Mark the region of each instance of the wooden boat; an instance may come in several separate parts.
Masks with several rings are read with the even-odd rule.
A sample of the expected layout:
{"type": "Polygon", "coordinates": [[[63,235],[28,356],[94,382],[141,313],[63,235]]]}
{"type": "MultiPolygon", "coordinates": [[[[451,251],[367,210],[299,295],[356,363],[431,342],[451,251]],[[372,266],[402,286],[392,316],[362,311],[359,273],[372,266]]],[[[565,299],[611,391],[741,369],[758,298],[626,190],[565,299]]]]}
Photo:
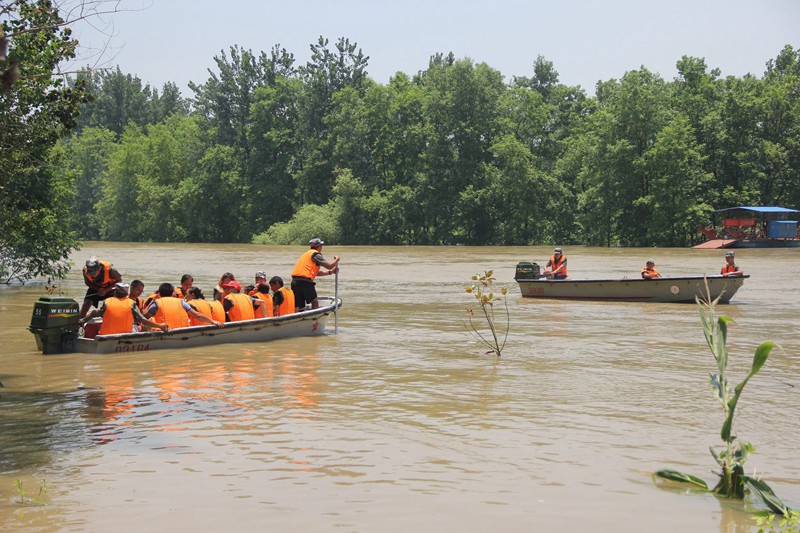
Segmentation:
{"type": "Polygon", "coordinates": [[[798,230],[798,221],[789,218],[797,219],[800,211],[781,207],[759,207],[739,206],[716,211],[712,225],[707,228],[699,226],[697,228],[708,240],[693,247],[701,249],[738,248],[755,248],[800,247],[800,234],[798,230]],[[722,215],[717,223],[717,214],[722,215]]]}
{"type": "Polygon", "coordinates": [[[642,278],[589,280],[554,280],[542,278],[517,278],[523,297],[551,299],[575,300],[654,302],[694,303],[696,297],[707,298],[706,283],[712,299],[719,298],[719,303],[728,303],[749,275],[724,277],[718,275],[714,276],[667,277],[647,280],[642,278]]]}
{"type": "Polygon", "coordinates": [[[36,304],[29,329],[36,337],[38,347],[44,354],[72,352],[98,354],[205,346],[225,343],[262,342],[291,337],[316,336],[324,334],[328,317],[341,307],[342,302],[331,297],[319,297],[320,307],[285,316],[228,323],[222,328],[211,325],[196,326],[165,331],[152,331],[90,337],[85,331],[91,328],[78,328],[78,303],[70,298],[41,298],[36,304]]]}

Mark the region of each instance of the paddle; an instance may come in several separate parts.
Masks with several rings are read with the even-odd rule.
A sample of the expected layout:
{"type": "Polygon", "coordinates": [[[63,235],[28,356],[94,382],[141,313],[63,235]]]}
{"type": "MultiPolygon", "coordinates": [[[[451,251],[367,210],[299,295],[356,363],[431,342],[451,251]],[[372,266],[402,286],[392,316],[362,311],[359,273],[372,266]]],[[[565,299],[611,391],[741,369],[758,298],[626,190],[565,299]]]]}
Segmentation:
{"type": "Polygon", "coordinates": [[[335,334],[338,334],[338,268],[335,274],[335,283],[334,312],[335,334]]]}

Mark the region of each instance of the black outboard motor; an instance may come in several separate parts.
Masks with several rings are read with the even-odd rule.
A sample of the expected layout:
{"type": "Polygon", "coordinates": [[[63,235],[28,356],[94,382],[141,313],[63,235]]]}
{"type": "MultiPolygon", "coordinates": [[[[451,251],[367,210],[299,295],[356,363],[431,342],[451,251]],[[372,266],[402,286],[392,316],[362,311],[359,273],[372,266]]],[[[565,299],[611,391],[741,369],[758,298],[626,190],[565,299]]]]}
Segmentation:
{"type": "Polygon", "coordinates": [[[523,261],[516,264],[515,280],[524,279],[522,280],[538,279],[542,277],[540,267],[537,263],[523,261]]]}
{"type": "Polygon", "coordinates": [[[78,335],[79,323],[79,305],[74,299],[62,297],[41,297],[35,304],[29,330],[35,335],[38,348],[45,354],[69,353],[74,351],[75,341],[78,335]]]}

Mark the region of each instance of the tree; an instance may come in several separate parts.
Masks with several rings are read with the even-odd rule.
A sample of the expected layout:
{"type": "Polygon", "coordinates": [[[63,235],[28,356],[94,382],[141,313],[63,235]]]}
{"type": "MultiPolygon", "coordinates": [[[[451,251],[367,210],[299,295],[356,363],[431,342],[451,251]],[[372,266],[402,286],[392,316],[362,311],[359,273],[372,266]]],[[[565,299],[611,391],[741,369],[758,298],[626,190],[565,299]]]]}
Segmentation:
{"type": "Polygon", "coordinates": [[[77,42],[71,37],[71,30],[55,5],[49,0],[18,0],[0,4],[2,20],[2,34],[0,46],[0,76],[3,80],[0,90],[0,215],[0,271],[7,281],[15,278],[22,281],[38,276],[62,277],[69,269],[68,256],[79,244],[68,225],[68,212],[72,197],[69,173],[59,172],[61,152],[51,152],[58,140],[74,127],[80,104],[86,101],[85,84],[68,87],[63,78],[54,77],[61,62],[75,57],[77,42]]]}

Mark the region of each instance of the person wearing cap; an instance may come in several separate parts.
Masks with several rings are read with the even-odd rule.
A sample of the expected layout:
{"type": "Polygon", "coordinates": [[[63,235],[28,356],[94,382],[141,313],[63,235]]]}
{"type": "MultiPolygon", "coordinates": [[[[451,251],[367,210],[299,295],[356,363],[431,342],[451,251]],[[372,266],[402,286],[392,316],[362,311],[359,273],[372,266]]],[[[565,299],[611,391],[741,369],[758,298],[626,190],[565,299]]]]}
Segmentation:
{"type": "Polygon", "coordinates": [[[655,269],[654,260],[649,258],[646,262],[646,265],[644,269],[642,269],[641,274],[642,278],[647,279],[656,279],[662,277],[659,272],[655,269]]]}
{"type": "Polygon", "coordinates": [[[223,307],[228,317],[228,322],[234,322],[255,319],[257,311],[259,318],[263,317],[263,307],[266,303],[258,298],[254,298],[246,294],[241,293],[242,288],[240,283],[234,280],[223,285],[225,292],[222,302],[223,307]]]}
{"type": "Polygon", "coordinates": [[[338,273],[339,269],[338,265],[340,258],[335,255],[333,261],[329,262],[324,258],[321,252],[324,242],[318,238],[312,238],[309,242],[310,249],[305,252],[299,259],[292,272],[291,289],[294,294],[296,312],[304,308],[308,302],[313,309],[319,308],[319,304],[314,281],[317,276],[332,275],[338,273]],[[322,271],[320,267],[324,267],[328,271],[322,271]]]}
{"type": "Polygon", "coordinates": [[[560,247],[556,247],[553,254],[546,265],[544,272],[545,276],[549,275],[556,280],[564,280],[568,279],[567,270],[567,258],[562,254],[562,250],[560,247]]]}
{"type": "Polygon", "coordinates": [[[141,324],[164,331],[169,329],[168,324],[149,320],[143,316],[135,302],[129,298],[129,285],[119,282],[114,285],[114,289],[108,298],[103,301],[99,308],[94,310],[80,321],[84,323],[93,317],[102,316],[103,320],[98,335],[107,335],[137,332],[139,328],[135,328],[134,324],[141,324]]]}
{"type": "Polygon", "coordinates": [[[154,317],[156,321],[162,322],[168,324],[171,329],[183,328],[190,326],[189,317],[191,317],[195,325],[199,322],[203,322],[208,324],[212,324],[218,327],[223,327],[225,323],[205,316],[194,309],[189,303],[182,299],[173,296],[175,291],[173,285],[165,282],[160,285],[158,291],[159,297],[149,306],[145,315],[147,318],[154,317]]]}
{"type": "Polygon", "coordinates": [[[269,280],[269,285],[273,293],[273,316],[285,316],[296,312],[294,291],[290,290],[285,287],[282,278],[278,276],[274,276],[269,280]]]}
{"type": "Polygon", "coordinates": [[[736,276],[740,276],[744,274],[743,270],[739,266],[735,264],[735,253],[732,251],[727,251],[725,254],[725,258],[726,264],[722,268],[720,273],[723,277],[736,276]]]}
{"type": "Polygon", "coordinates": [[[106,261],[99,261],[96,256],[92,256],[86,261],[83,271],[84,282],[88,288],[81,308],[79,314],[80,317],[84,317],[92,306],[98,308],[100,300],[110,297],[113,293],[114,285],[118,282],[122,282],[122,275],[115,269],[113,265],[106,261]]]}
{"type": "Polygon", "coordinates": [[[255,273],[255,281],[253,285],[247,285],[246,290],[249,296],[258,297],[259,292],[257,287],[262,284],[267,285],[267,276],[265,271],[259,271],[255,273]]]}

